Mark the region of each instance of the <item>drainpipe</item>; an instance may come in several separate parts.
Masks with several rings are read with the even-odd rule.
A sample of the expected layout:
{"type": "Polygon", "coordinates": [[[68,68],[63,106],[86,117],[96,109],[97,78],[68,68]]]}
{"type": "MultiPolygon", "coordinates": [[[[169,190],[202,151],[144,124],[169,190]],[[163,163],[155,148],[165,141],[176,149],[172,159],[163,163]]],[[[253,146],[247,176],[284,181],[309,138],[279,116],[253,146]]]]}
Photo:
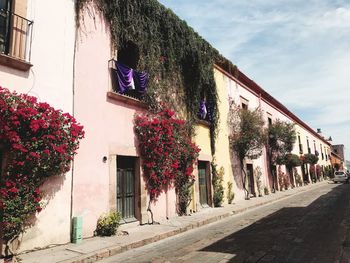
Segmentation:
{"type": "MultiPolygon", "coordinates": [[[[72,69],[72,116],[75,117],[75,106],[74,102],[75,94],[75,62],[76,54],[77,40],[78,30],[76,20],[75,21],[75,27],[74,46],[73,54],[72,69]]],[[[71,197],[70,204],[70,214],[69,218],[70,226],[71,233],[72,233],[73,227],[72,223],[73,215],[73,204],[74,196],[73,192],[74,188],[74,155],[73,158],[71,166],[71,188],[70,190],[71,194],[70,199],[71,197]]],[[[74,9],[76,9],[76,4],[77,6],[76,0],[74,4],[74,9]]]]}

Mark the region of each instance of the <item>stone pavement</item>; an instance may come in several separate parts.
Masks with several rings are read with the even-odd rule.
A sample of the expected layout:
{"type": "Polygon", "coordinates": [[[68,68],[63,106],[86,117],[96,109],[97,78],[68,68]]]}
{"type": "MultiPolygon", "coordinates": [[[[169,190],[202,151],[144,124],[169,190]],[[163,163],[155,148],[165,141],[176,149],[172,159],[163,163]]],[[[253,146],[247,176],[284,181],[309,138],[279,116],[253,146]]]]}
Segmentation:
{"type": "Polygon", "coordinates": [[[251,198],[250,200],[239,200],[233,204],[218,208],[207,208],[190,216],[177,217],[172,219],[161,222],[159,225],[147,225],[130,227],[126,229],[128,234],[124,235],[119,235],[111,237],[95,237],[86,239],[80,244],[67,244],[22,254],[17,257],[19,261],[25,263],[55,263],[88,263],[95,262],[101,259],[138,247],[143,246],[174,235],[205,225],[244,211],[280,200],[313,189],[317,188],[329,182],[327,181],[317,183],[292,189],[286,191],[282,191],[262,197],[251,198]]]}

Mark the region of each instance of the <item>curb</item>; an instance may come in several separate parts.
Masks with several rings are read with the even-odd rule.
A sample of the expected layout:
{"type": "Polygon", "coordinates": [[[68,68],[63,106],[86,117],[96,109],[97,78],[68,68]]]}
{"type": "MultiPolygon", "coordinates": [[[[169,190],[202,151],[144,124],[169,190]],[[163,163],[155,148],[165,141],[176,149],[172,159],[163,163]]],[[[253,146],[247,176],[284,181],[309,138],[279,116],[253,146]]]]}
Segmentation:
{"type": "MultiPolygon", "coordinates": [[[[94,252],[81,255],[70,259],[57,262],[58,263],[92,263],[109,257],[123,252],[150,244],[176,235],[182,233],[186,232],[190,230],[198,228],[202,226],[210,224],[240,213],[275,202],[285,199],[289,198],[307,191],[309,189],[301,189],[297,192],[288,194],[278,197],[275,199],[269,200],[256,204],[247,207],[241,208],[227,212],[202,220],[192,223],[186,225],[164,233],[158,234],[152,237],[140,240],[135,241],[124,245],[117,245],[102,249],[94,252]]],[[[322,182],[318,185],[313,187],[313,189],[317,189],[323,185],[322,182]]]]}

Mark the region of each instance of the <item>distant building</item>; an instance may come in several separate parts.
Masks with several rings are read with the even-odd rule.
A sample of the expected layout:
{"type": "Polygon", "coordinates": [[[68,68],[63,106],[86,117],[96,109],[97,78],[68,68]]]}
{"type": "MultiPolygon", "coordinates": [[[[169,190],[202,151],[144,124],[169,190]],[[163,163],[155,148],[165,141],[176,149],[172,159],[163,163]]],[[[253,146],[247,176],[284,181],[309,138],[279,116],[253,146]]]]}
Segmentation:
{"type": "Polygon", "coordinates": [[[333,152],[338,155],[338,156],[342,158],[343,162],[345,160],[344,155],[344,146],[343,144],[340,144],[336,145],[332,145],[331,148],[332,148],[332,152],[333,152]]]}

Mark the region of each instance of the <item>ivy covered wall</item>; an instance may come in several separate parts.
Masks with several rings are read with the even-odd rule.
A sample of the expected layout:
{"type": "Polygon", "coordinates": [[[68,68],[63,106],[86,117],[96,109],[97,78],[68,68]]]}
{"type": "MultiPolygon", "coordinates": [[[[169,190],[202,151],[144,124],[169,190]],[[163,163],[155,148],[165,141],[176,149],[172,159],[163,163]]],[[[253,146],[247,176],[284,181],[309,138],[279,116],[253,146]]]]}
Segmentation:
{"type": "Polygon", "coordinates": [[[77,0],[77,16],[79,22],[79,15],[86,2],[95,1],[106,19],[110,24],[113,44],[118,51],[126,49],[130,43],[137,44],[137,54],[129,54],[137,58],[133,65],[139,70],[147,71],[150,75],[148,92],[151,104],[161,100],[167,103],[189,122],[190,131],[194,131],[193,127],[197,119],[200,101],[204,99],[213,112],[213,119],[211,127],[212,149],[214,149],[214,142],[218,120],[218,99],[213,70],[214,63],[222,67],[233,75],[236,69],[234,65],[226,59],[214,48],[182,20],[177,17],[174,13],[155,0],[77,0]]]}

